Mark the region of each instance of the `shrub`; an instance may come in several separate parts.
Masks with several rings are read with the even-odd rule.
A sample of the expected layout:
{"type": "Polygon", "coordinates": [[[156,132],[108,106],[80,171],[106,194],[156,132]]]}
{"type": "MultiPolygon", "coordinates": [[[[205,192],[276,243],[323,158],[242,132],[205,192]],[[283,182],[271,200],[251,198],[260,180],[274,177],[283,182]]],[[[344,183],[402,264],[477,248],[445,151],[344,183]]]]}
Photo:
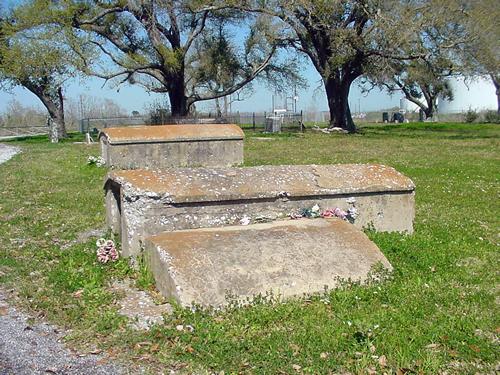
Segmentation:
{"type": "Polygon", "coordinates": [[[497,111],[489,110],[490,111],[486,111],[484,115],[484,122],[489,123],[494,123],[499,124],[500,122],[500,115],[497,111]]]}
{"type": "Polygon", "coordinates": [[[464,121],[467,123],[471,123],[475,122],[478,118],[479,116],[476,110],[470,109],[464,114],[464,121]]]}

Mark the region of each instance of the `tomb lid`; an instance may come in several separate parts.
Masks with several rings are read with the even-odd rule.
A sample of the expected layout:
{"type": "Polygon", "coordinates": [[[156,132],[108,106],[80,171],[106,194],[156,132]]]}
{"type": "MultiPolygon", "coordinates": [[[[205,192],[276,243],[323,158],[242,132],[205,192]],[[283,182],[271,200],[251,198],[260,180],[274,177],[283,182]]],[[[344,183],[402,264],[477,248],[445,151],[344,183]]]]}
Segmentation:
{"type": "Polygon", "coordinates": [[[99,135],[99,139],[104,136],[109,144],[147,143],[172,142],[194,141],[215,140],[243,140],[244,134],[239,126],[232,124],[184,124],[180,125],[139,126],[110,128],[103,129],[99,135]]]}
{"type": "Polygon", "coordinates": [[[200,304],[217,306],[226,304],[228,293],[243,301],[259,294],[265,295],[269,291],[273,291],[275,296],[286,297],[308,293],[324,292],[325,286],[334,287],[340,284],[340,280],[362,281],[367,279],[373,266],[379,264],[389,270],[393,268],[379,249],[364,233],[345,221],[338,219],[302,219],[259,224],[165,232],[145,239],[146,253],[159,288],[165,296],[174,298],[183,305],[191,305],[192,301],[200,304]]]}
{"type": "Polygon", "coordinates": [[[171,168],[160,171],[144,170],[134,170],[112,171],[108,174],[107,183],[113,181],[123,186],[123,194],[131,196],[144,194],[167,198],[170,203],[186,203],[277,198],[361,194],[366,193],[411,192],[415,187],[411,180],[393,168],[382,165],[358,164],[342,164],[340,165],[301,165],[263,166],[239,168],[171,168]]]}

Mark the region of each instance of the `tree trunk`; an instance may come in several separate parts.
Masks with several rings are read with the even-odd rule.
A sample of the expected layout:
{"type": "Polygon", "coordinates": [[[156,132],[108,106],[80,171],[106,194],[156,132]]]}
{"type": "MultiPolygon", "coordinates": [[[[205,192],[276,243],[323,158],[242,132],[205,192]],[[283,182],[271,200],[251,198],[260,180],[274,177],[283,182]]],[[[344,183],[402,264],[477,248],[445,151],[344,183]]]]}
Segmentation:
{"type": "Polygon", "coordinates": [[[402,92],[405,94],[406,99],[415,104],[418,106],[425,116],[425,120],[426,119],[432,118],[437,108],[436,107],[435,100],[433,97],[429,96],[425,96],[425,104],[421,102],[419,98],[414,98],[409,92],[405,91],[402,92]]]}
{"type": "Polygon", "coordinates": [[[355,124],[352,119],[348,101],[350,87],[352,80],[344,78],[342,80],[330,77],[324,80],[325,88],[329,107],[330,117],[330,128],[339,127],[353,134],[356,130],[355,124]]]}
{"type": "Polygon", "coordinates": [[[414,98],[405,94],[405,97],[409,100],[417,105],[425,116],[425,120],[426,119],[432,118],[435,112],[436,107],[434,103],[428,104],[430,103],[426,100],[427,105],[420,102],[421,101],[417,99],[411,100],[414,98]]]}
{"type": "Polygon", "coordinates": [[[172,117],[184,117],[188,116],[189,112],[189,106],[188,99],[186,96],[186,91],[184,77],[184,72],[182,71],[170,82],[171,88],[168,93],[170,101],[171,111],[172,117]]]}
{"type": "Polygon", "coordinates": [[[423,110],[426,116],[426,119],[433,118],[437,110],[437,95],[434,90],[429,86],[431,85],[421,85],[422,95],[424,96],[427,106],[427,108],[423,110]]]}
{"type": "Polygon", "coordinates": [[[57,125],[52,119],[49,115],[47,118],[48,135],[50,143],[58,143],[59,139],[58,134],[58,130],[57,125]]]}
{"type": "Polygon", "coordinates": [[[65,124],[64,102],[64,99],[61,86],[58,89],[58,98],[59,102],[57,108],[57,113],[56,118],[52,119],[56,122],[57,125],[58,139],[67,138],[67,132],[65,124]]]}
{"type": "Polygon", "coordinates": [[[54,141],[54,137],[57,137],[56,143],[59,139],[68,137],[65,125],[64,106],[64,100],[61,87],[58,88],[56,92],[49,93],[49,88],[47,87],[34,86],[30,84],[24,84],[22,85],[38,97],[48,111],[50,117],[49,132],[49,137],[53,143],[54,141]],[[51,133],[55,132],[55,134],[51,133]]]}
{"type": "Polygon", "coordinates": [[[428,119],[432,118],[434,115],[434,106],[432,105],[425,107],[423,111],[425,115],[425,118],[428,119]]]}
{"type": "Polygon", "coordinates": [[[500,87],[496,89],[497,101],[497,112],[500,116],[500,87]]]}
{"type": "Polygon", "coordinates": [[[220,100],[220,98],[216,98],[215,100],[216,108],[216,116],[217,118],[221,118],[222,116],[222,112],[219,100],[220,100]]]}
{"type": "Polygon", "coordinates": [[[500,116],[500,76],[499,76],[492,74],[491,73],[491,78],[496,89],[497,103],[497,112],[500,116]]]}
{"type": "Polygon", "coordinates": [[[224,96],[224,116],[227,117],[228,115],[228,108],[229,106],[228,101],[229,103],[228,99],[228,96],[224,96]]]}
{"type": "Polygon", "coordinates": [[[65,120],[62,93],[60,94],[58,91],[58,99],[59,103],[55,103],[51,101],[47,98],[44,99],[44,103],[48,111],[51,120],[52,126],[54,126],[56,130],[57,138],[60,139],[67,138],[67,133],[65,125],[65,120]]]}

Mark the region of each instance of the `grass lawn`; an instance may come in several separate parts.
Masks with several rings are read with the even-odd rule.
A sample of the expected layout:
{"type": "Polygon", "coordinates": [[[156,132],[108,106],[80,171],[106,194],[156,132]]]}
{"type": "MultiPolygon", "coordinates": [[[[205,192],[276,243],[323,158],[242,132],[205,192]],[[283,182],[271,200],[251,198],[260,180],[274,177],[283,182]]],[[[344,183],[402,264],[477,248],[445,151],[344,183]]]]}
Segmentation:
{"type": "Polygon", "coordinates": [[[349,285],[322,295],[280,303],[256,303],[252,306],[218,312],[177,309],[165,322],[146,333],[128,329],[126,319],[117,314],[117,296],[108,287],[112,279],[134,278],[139,286],[148,287],[147,273],[132,270],[125,260],[106,265],[97,264],[95,254],[95,238],[69,247],[63,246],[76,238],[79,233],[104,226],[103,183],[105,169],[86,165],[87,155],[99,155],[98,147],[73,144],[73,140],[53,145],[42,138],[8,143],[22,147],[23,152],[0,168],[0,282],[18,292],[18,303],[36,315],[70,329],[67,339],[74,345],[91,348],[99,347],[111,356],[150,366],[153,372],[162,367],[186,372],[265,373],[271,374],[320,373],[494,373],[500,360],[499,351],[500,322],[499,311],[499,148],[500,127],[495,125],[431,124],[368,125],[355,135],[318,134],[311,132],[269,136],[248,132],[245,144],[245,165],[276,164],[380,163],[392,166],[413,179],[417,187],[415,233],[411,235],[379,233],[368,233],[393,265],[394,271],[387,281],[367,286],[349,285]],[[194,326],[194,332],[176,330],[178,324],[194,326]]]}

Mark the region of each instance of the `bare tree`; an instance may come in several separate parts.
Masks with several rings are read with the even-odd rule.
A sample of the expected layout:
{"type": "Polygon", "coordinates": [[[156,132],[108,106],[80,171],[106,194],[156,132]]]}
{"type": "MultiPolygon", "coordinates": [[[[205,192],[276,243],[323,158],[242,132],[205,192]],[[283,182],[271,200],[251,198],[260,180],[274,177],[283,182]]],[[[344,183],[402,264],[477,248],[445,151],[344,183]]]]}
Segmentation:
{"type": "Polygon", "coordinates": [[[7,106],[3,114],[0,114],[0,126],[11,127],[20,127],[39,126],[45,123],[46,117],[46,113],[38,108],[33,106],[28,106],[24,105],[15,98],[7,103],[7,106]]]}

